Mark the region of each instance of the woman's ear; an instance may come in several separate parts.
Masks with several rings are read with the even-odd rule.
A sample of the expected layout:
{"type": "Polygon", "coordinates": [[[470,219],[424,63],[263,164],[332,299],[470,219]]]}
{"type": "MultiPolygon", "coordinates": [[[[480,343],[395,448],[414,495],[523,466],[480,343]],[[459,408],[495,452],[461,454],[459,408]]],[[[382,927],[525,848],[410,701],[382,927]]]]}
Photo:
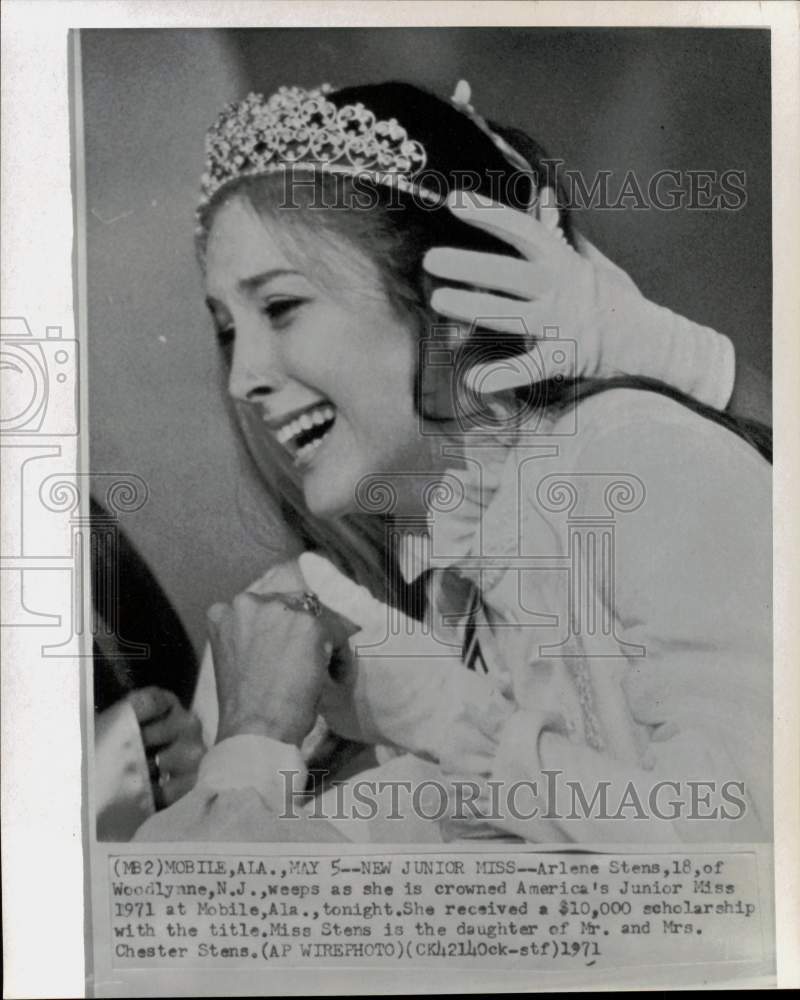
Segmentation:
{"type": "Polygon", "coordinates": [[[556,191],[550,186],[546,186],[540,189],[539,195],[537,215],[539,220],[543,223],[548,230],[553,231],[559,227],[560,221],[560,215],[557,200],[556,191]]]}

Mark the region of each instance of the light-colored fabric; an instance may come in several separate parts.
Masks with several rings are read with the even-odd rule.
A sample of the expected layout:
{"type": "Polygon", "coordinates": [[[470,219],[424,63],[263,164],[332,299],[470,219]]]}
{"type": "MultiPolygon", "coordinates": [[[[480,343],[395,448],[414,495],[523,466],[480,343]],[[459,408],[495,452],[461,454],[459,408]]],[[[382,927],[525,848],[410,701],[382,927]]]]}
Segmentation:
{"type": "Polygon", "coordinates": [[[462,770],[508,782],[531,779],[546,769],[563,769],[565,777],[580,782],[589,798],[600,781],[613,781],[618,799],[630,781],[645,802],[658,782],[684,782],[683,799],[692,795],[688,779],[716,782],[716,805],[725,782],[743,782],[746,813],[735,821],[654,817],[646,824],[632,818],[535,823],[506,822],[500,827],[528,839],[621,841],[744,840],[770,836],[771,577],[770,472],[768,464],[742,439],[664,396],[617,389],[585,400],[579,406],[580,433],[568,434],[567,415],[507,452],[500,476],[493,462],[447,471],[461,480],[465,497],[482,497],[433,520],[423,536],[408,536],[402,564],[411,574],[433,566],[434,617],[442,614],[440,578],[455,571],[479,585],[483,678],[467,673],[460,687],[430,659],[426,671],[410,662],[403,679],[381,677],[381,663],[369,662],[369,674],[356,685],[356,715],[388,734],[403,726],[406,745],[430,755],[438,732],[440,758],[451,771],[459,762],[446,757],[443,718],[468,718],[474,685],[483,680],[489,693],[504,691],[518,710],[511,722],[501,714],[480,732],[491,744],[463,741],[462,770]],[[602,530],[613,523],[615,595],[600,592],[585,558],[570,566],[576,531],[589,523],[602,530]],[[576,618],[591,612],[614,623],[602,649],[576,618]],[[592,582],[577,607],[570,607],[568,580],[577,573],[592,582]],[[578,632],[560,656],[558,643],[568,638],[569,624],[578,632]]]}
{"type": "Polygon", "coordinates": [[[556,379],[605,378],[622,373],[658,379],[713,407],[723,408],[729,401],[733,384],[734,351],[731,342],[723,336],[647,300],[627,277],[584,239],[570,246],[560,229],[538,218],[474,194],[470,199],[451,199],[450,210],[462,221],[488,233],[516,249],[522,261],[502,255],[479,256],[456,248],[434,247],[425,256],[422,267],[439,282],[430,299],[434,311],[451,320],[471,325],[477,316],[484,331],[527,333],[535,338],[527,356],[500,367],[495,360],[479,362],[464,373],[465,383],[482,396],[495,396],[507,390],[556,379]]]}
{"type": "MultiPolygon", "coordinates": [[[[589,789],[605,778],[638,782],[644,792],[659,780],[743,781],[746,789],[747,815],[733,823],[690,820],[648,825],[656,839],[741,839],[770,836],[771,619],[770,469],[745,441],[664,396],[619,389],[591,397],[578,406],[579,432],[562,436],[566,417],[509,454],[504,475],[473,525],[472,543],[457,550],[475,510],[458,510],[431,528],[431,550],[449,553],[448,564],[481,585],[488,663],[512,685],[514,704],[531,714],[527,731],[517,720],[513,738],[496,736],[509,780],[533,776],[543,767],[563,769],[589,789]],[[614,594],[592,594],[586,586],[579,607],[570,606],[566,570],[583,526],[601,527],[613,520],[614,594]],[[599,649],[584,619],[583,636],[557,648],[568,635],[564,623],[591,612],[610,615],[613,642],[599,649]],[[550,717],[562,720],[542,751],[538,720],[550,717]],[[618,512],[606,506],[617,481],[618,512]]],[[[630,840],[645,835],[644,823],[564,823],[558,828],[564,839],[630,840]]],[[[575,565],[585,581],[597,579],[589,571],[588,554],[575,565]]],[[[492,765],[492,777],[504,778],[492,765]]]]}
{"type": "Polygon", "coordinates": [[[133,709],[127,700],[123,699],[95,716],[95,752],[94,756],[97,828],[97,838],[102,841],[127,841],[155,808],[154,800],[140,727],[133,709]]]}
{"type": "Polygon", "coordinates": [[[302,797],[307,771],[298,747],[249,733],[228,738],[210,749],[201,763],[195,787],[169,808],[153,815],[137,831],[134,839],[138,841],[172,841],[176,840],[322,842],[347,840],[332,824],[308,820],[302,802],[302,797]]]}
{"type": "Polygon", "coordinates": [[[214,792],[252,787],[258,792],[268,806],[274,809],[283,808],[287,794],[294,796],[303,792],[307,771],[298,747],[254,734],[244,734],[230,737],[213,747],[201,761],[197,782],[209,791],[214,792]]]}
{"type": "MultiPolygon", "coordinates": [[[[521,431],[508,448],[491,444],[481,465],[479,447],[447,473],[460,480],[467,503],[433,517],[421,550],[418,535],[408,543],[428,556],[405,561],[411,573],[431,569],[432,634],[463,641],[465,620],[439,621],[450,574],[470,582],[481,600],[474,617],[482,655],[475,672],[439,672],[428,657],[408,658],[401,684],[373,657],[364,676],[354,678],[334,728],[357,724],[373,738],[411,748],[432,760],[399,756],[385,764],[394,774],[413,773],[420,763],[444,782],[456,774],[511,783],[558,769],[563,780],[578,781],[589,799],[599,782],[609,781],[617,798],[629,783],[644,803],[657,782],[742,782],[746,811],[742,819],[632,818],[474,821],[449,826],[450,836],[513,836],[537,842],[746,841],[770,836],[771,582],[770,466],[735,434],[663,396],[622,388],[592,396],[554,421],[521,431]],[[613,543],[614,593],[599,572],[602,549],[581,551],[576,541],[589,524],[613,543]],[[502,702],[502,711],[471,711],[478,688],[502,702]],[[456,728],[442,727],[442,718],[460,719],[462,744],[446,750],[456,728]],[[576,578],[587,584],[575,596],[576,578]]],[[[236,764],[229,758],[212,792],[202,784],[174,808],[158,816],[161,834],[192,831],[228,839],[279,839],[274,811],[254,789],[237,791],[236,764]]],[[[395,829],[378,831],[374,822],[333,822],[308,816],[306,839],[381,839],[395,829]]],[[[266,745],[263,766],[277,767],[266,745]]],[[[151,822],[144,830],[152,840],[159,824],[151,822]]]]}
{"type": "Polygon", "coordinates": [[[591,322],[603,330],[596,361],[581,372],[587,376],[609,377],[622,374],[647,376],[661,381],[712,407],[723,411],[732,397],[735,377],[735,350],[730,339],[714,330],[653,303],[643,296],[627,273],[612,262],[584,237],[579,234],[577,238],[578,251],[593,263],[595,270],[614,279],[596,283],[597,298],[591,322]]]}
{"type": "MultiPolygon", "coordinates": [[[[136,832],[135,841],[234,841],[307,842],[443,843],[443,838],[439,823],[403,809],[402,819],[394,806],[388,785],[397,780],[415,787],[441,774],[437,766],[410,755],[402,755],[358,775],[357,781],[379,808],[370,807],[356,797],[354,782],[335,785],[316,799],[304,801],[303,790],[307,773],[300,751],[294,746],[258,735],[243,735],[228,738],[210,749],[202,763],[195,788],[171,807],[150,817],[136,832]]],[[[424,806],[426,815],[433,815],[438,802],[424,806]]]]}

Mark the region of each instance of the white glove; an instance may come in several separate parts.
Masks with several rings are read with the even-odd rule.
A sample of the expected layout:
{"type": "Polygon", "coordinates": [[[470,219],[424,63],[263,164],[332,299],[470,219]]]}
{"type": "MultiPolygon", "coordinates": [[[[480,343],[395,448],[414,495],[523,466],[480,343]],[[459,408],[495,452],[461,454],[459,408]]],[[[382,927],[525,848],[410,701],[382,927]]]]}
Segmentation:
{"type": "Polygon", "coordinates": [[[460,220],[490,234],[515,248],[524,259],[439,246],[427,252],[423,265],[436,278],[486,290],[476,291],[445,287],[436,289],[430,301],[435,312],[478,328],[542,338],[544,328],[557,328],[557,338],[576,343],[575,351],[541,350],[537,345],[514,364],[507,360],[477,366],[468,373],[468,384],[477,392],[493,393],[551,378],[606,377],[623,374],[645,376],[660,380],[713,407],[725,408],[732,392],[734,376],[734,349],[729,339],[707,327],[703,327],[643,298],[630,279],[584,240],[581,254],[571,247],[560,232],[531,216],[473,193],[450,200],[450,210],[460,220]]]}
{"type": "Polygon", "coordinates": [[[331,728],[341,736],[389,745],[439,762],[446,769],[480,773],[488,770],[496,748],[495,735],[515,707],[495,689],[488,679],[466,669],[458,656],[421,630],[419,624],[377,601],[370,593],[341,574],[327,559],[310,552],[299,556],[300,569],[309,587],[329,610],[355,624],[359,630],[350,640],[352,655],[347,672],[324,688],[320,710],[331,728]],[[390,620],[396,626],[389,635],[390,620]]]}

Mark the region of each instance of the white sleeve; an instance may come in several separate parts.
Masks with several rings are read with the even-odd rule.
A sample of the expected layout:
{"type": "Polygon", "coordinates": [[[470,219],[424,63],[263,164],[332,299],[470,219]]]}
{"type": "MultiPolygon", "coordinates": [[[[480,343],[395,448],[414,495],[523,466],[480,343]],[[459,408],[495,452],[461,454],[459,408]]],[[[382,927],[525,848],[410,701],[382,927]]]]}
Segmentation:
{"type": "Polygon", "coordinates": [[[196,786],[209,793],[251,788],[257,792],[268,807],[280,812],[286,802],[286,796],[294,791],[298,795],[304,791],[307,770],[302,756],[297,746],[254,734],[244,734],[230,737],[213,746],[201,761],[196,786]]]}
{"type": "Polygon", "coordinates": [[[599,360],[586,375],[604,377],[624,374],[651,377],[672,386],[701,402],[721,410],[727,406],[732,395],[735,377],[735,350],[730,339],[711,328],[694,322],[646,299],[626,272],[614,264],[586,239],[578,235],[578,251],[592,263],[601,279],[597,281],[597,320],[600,329],[599,360]]]}
{"type": "Polygon", "coordinates": [[[95,716],[95,750],[97,835],[100,840],[128,840],[143,821],[154,812],[155,806],[141,730],[133,708],[126,697],[95,716]]]}
{"type": "MultiPolygon", "coordinates": [[[[518,702],[530,707],[513,716],[497,736],[492,778],[506,782],[539,777],[546,769],[558,771],[582,788],[588,797],[606,781],[619,791],[629,786],[646,805],[654,789],[665,788],[658,800],[665,815],[650,814],[646,823],[628,813],[622,820],[570,819],[558,823],[568,840],[625,841],[752,841],[769,838],[771,825],[771,545],[769,469],[753,448],[727,430],[661,397],[629,392],[615,403],[595,396],[595,424],[577,465],[584,477],[610,470],[637,475],[647,491],[641,507],[619,516],[615,529],[613,612],[619,640],[644,647],[645,655],[621,662],[619,681],[609,686],[614,674],[606,659],[586,657],[599,723],[608,747],[615,741],[614,720],[629,715],[629,732],[643,742],[634,760],[547,731],[547,723],[514,686],[518,702]],[[670,783],[678,783],[683,807],[674,817],[665,809],[670,783]],[[702,802],[706,782],[715,787],[709,807],[702,802]],[[691,805],[695,786],[700,797],[695,810],[691,805]]],[[[528,839],[542,839],[540,828],[521,824],[504,827],[528,839]]]]}
{"type": "Polygon", "coordinates": [[[239,735],[221,741],[208,752],[201,763],[195,787],[170,807],[155,814],[140,827],[133,839],[140,841],[209,841],[270,842],[343,840],[342,836],[327,823],[311,821],[307,818],[303,804],[307,771],[299,750],[294,746],[256,735],[239,735]]]}

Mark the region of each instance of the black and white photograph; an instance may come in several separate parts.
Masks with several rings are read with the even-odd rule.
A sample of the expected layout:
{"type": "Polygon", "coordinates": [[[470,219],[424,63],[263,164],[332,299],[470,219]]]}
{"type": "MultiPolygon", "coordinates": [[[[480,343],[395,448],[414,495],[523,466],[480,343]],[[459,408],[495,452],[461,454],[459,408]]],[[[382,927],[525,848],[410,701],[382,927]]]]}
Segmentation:
{"type": "Polygon", "coordinates": [[[773,28],[748,24],[722,26],[340,25],[74,26],[67,35],[76,325],[40,327],[11,302],[3,311],[3,371],[15,394],[3,413],[4,463],[19,491],[19,543],[10,552],[3,624],[24,626],[52,667],[73,664],[81,700],[86,989],[89,996],[330,994],[340,992],[418,992],[776,985],[774,734],[776,659],[773,442],[774,219],[773,28]],[[48,616],[42,588],[60,585],[69,614],[48,616]],[[35,493],[43,527],[32,532],[26,497],[35,493]]]}
{"type": "Polygon", "coordinates": [[[103,795],[97,802],[102,827],[132,814],[115,795],[137,791],[154,813],[129,832],[139,840],[434,842],[493,837],[534,843],[760,841],[770,840],[771,689],[769,34],[757,32],[564,31],[497,29],[277,30],[85,32],[80,35],[85,143],[91,461],[97,519],[106,525],[117,482],[105,469],[131,469],[139,509],[114,518],[116,554],[91,549],[116,582],[96,587],[95,606],[102,619],[94,675],[103,795]],[[105,770],[110,719],[139,726],[141,789],[105,770]],[[368,791],[385,777],[426,784],[429,800],[395,804],[368,791]]]}

